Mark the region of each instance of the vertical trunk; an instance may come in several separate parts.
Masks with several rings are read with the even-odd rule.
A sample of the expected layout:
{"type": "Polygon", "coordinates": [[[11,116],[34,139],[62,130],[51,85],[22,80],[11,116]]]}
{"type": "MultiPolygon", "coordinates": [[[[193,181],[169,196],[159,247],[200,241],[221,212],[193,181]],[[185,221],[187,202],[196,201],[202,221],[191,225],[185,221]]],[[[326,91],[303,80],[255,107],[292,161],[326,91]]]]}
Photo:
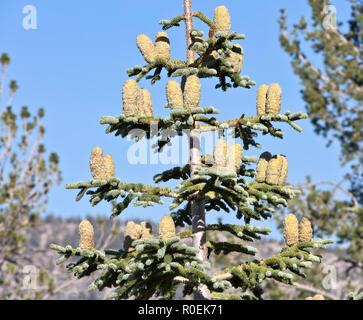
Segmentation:
{"type": "MultiPolygon", "coordinates": [[[[206,254],[206,234],[205,211],[205,204],[204,199],[197,199],[191,202],[192,227],[193,239],[193,246],[199,250],[198,258],[205,261],[207,259],[206,254]]],[[[197,129],[193,129],[190,134],[189,139],[191,178],[196,178],[195,169],[201,166],[200,137],[200,131],[197,129]]],[[[193,51],[189,49],[192,42],[190,32],[192,31],[193,23],[191,0],[184,0],[184,8],[186,28],[187,59],[188,65],[194,62],[195,57],[193,51]]],[[[198,293],[195,295],[195,299],[204,300],[210,299],[210,293],[207,287],[203,285],[199,287],[198,293]]]]}

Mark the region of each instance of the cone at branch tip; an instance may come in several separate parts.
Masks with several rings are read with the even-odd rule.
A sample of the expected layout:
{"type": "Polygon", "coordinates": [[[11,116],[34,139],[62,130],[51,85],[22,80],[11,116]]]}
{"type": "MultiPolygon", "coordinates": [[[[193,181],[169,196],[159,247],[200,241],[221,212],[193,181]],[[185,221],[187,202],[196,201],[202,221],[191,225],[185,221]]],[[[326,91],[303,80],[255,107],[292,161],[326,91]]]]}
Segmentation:
{"type": "Polygon", "coordinates": [[[155,39],[155,48],[157,56],[157,57],[170,60],[170,42],[168,36],[166,32],[158,32],[155,39]]]}
{"type": "Polygon", "coordinates": [[[228,148],[228,144],[227,141],[223,140],[218,140],[216,143],[213,154],[213,167],[218,168],[222,168],[226,167],[227,163],[228,148]]]}
{"type": "Polygon", "coordinates": [[[166,93],[168,104],[169,106],[174,107],[183,107],[183,95],[182,90],[179,84],[176,80],[172,80],[167,83],[166,88],[166,93]]]}
{"type": "Polygon", "coordinates": [[[288,173],[288,161],[286,157],[282,155],[280,155],[282,160],[280,173],[279,177],[278,182],[279,185],[283,185],[285,184],[288,173]]]}
{"type": "Polygon", "coordinates": [[[106,163],[103,154],[102,148],[98,147],[94,147],[91,152],[90,161],[89,161],[91,173],[93,178],[96,179],[102,179],[106,177],[107,175],[106,163]]]}
{"type": "Polygon", "coordinates": [[[242,156],[243,152],[242,147],[240,144],[235,143],[230,146],[228,150],[227,163],[227,170],[237,172],[240,167],[242,163],[242,156]]]}
{"type": "Polygon", "coordinates": [[[280,175],[283,162],[281,155],[276,155],[272,157],[268,163],[266,174],[266,183],[273,185],[278,185],[280,175]]]}
{"type": "Polygon", "coordinates": [[[265,152],[261,154],[259,160],[257,164],[256,171],[256,181],[260,183],[264,183],[266,179],[266,173],[269,161],[271,160],[272,156],[269,152],[265,152]]]}
{"type": "Polygon", "coordinates": [[[143,88],[140,90],[142,91],[143,99],[143,107],[142,114],[139,115],[144,115],[148,117],[153,117],[153,108],[151,95],[149,91],[147,89],[143,88]]]}
{"type": "Polygon", "coordinates": [[[148,63],[152,63],[157,57],[157,54],[154,46],[151,39],[146,35],[144,34],[140,34],[142,35],[138,35],[137,40],[137,46],[139,49],[144,58],[148,63]]]}
{"type": "Polygon", "coordinates": [[[191,109],[199,106],[201,95],[201,86],[200,82],[199,77],[195,75],[192,75],[187,77],[185,83],[183,96],[184,106],[186,108],[191,109]]]}
{"type": "Polygon", "coordinates": [[[115,177],[115,166],[113,161],[112,156],[111,154],[108,154],[104,156],[105,163],[106,167],[106,178],[111,178],[115,177]]]}
{"type": "Polygon", "coordinates": [[[313,240],[312,239],[312,228],[311,223],[308,218],[303,217],[299,225],[299,241],[304,242],[313,240]]]}
{"type": "Polygon", "coordinates": [[[257,115],[265,114],[266,112],[266,102],[268,87],[269,89],[268,85],[264,84],[260,86],[259,86],[257,90],[256,99],[256,103],[257,115]]]}
{"type": "Polygon", "coordinates": [[[215,8],[214,15],[214,33],[219,32],[224,32],[227,36],[230,32],[231,26],[231,20],[230,15],[227,8],[224,6],[219,6],[215,8]]]}
{"type": "Polygon", "coordinates": [[[135,116],[138,112],[138,106],[140,103],[139,98],[140,100],[140,89],[135,79],[128,79],[130,80],[126,80],[123,86],[122,93],[123,110],[123,114],[127,117],[135,116]]]}
{"type": "Polygon", "coordinates": [[[284,235],[286,244],[290,246],[298,242],[299,240],[299,230],[298,221],[295,215],[290,213],[285,216],[284,223],[284,235]]]}
{"type": "Polygon", "coordinates": [[[92,224],[87,220],[82,220],[80,224],[79,225],[79,230],[80,238],[79,247],[82,249],[90,250],[94,248],[94,230],[92,224]]]}
{"type": "Polygon", "coordinates": [[[174,236],[175,236],[175,225],[173,219],[168,215],[164,215],[162,219],[160,220],[159,225],[159,234],[162,239],[166,240],[174,236]]]}
{"type": "Polygon", "coordinates": [[[278,83],[271,83],[267,91],[266,104],[266,113],[268,113],[279,114],[281,109],[281,101],[282,91],[278,83]]]}

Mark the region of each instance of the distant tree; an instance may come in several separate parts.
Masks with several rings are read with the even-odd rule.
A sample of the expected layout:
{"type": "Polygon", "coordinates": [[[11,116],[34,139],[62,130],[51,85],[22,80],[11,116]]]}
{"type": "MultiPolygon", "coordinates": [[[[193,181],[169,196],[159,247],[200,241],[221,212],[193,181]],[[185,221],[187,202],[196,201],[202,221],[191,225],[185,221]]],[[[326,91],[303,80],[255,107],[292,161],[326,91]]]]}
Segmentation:
{"type": "MultiPolygon", "coordinates": [[[[8,99],[0,111],[0,299],[40,298],[44,290],[51,290],[52,284],[51,280],[40,265],[32,257],[31,253],[25,252],[27,239],[26,234],[27,230],[38,224],[40,213],[44,212],[50,189],[61,181],[61,173],[58,166],[58,155],[51,152],[47,161],[43,139],[45,131],[42,121],[45,112],[41,107],[36,115],[32,115],[27,107],[23,106],[19,112],[13,112],[11,105],[18,87],[16,81],[10,81],[8,99]],[[33,288],[35,276],[39,285],[42,289],[33,288]]],[[[0,99],[5,97],[4,88],[10,57],[4,52],[0,58],[2,69],[2,74],[0,86],[0,99]]]]}
{"type": "MultiPolygon", "coordinates": [[[[294,73],[300,78],[302,87],[302,97],[305,102],[308,114],[316,133],[326,138],[328,146],[334,142],[339,142],[341,151],[340,158],[341,164],[347,168],[347,173],[339,182],[333,181],[328,177],[322,181],[312,182],[308,176],[306,184],[300,184],[299,188],[303,190],[303,195],[296,198],[288,204],[289,210],[308,217],[314,226],[314,234],[318,236],[334,235],[339,239],[339,243],[349,244],[347,248],[340,258],[350,263],[349,272],[353,269],[358,268],[363,269],[363,251],[363,151],[363,60],[363,0],[351,0],[351,19],[346,23],[336,22],[337,13],[335,7],[330,5],[329,1],[313,0],[307,0],[312,12],[311,20],[302,16],[299,22],[289,31],[285,10],[281,10],[280,24],[280,44],[292,59],[291,63],[294,73]],[[311,50],[307,49],[310,44],[311,50]]],[[[282,228],[282,217],[278,217],[282,228]]],[[[353,288],[358,291],[362,288],[353,288]]]]}

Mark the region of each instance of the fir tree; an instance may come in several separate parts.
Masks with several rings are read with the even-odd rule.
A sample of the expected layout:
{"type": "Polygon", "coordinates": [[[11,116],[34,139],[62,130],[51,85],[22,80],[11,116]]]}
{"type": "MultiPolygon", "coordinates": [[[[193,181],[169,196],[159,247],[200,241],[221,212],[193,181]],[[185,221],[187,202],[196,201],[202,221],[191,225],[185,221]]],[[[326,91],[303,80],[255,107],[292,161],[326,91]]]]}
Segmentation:
{"type": "Polygon", "coordinates": [[[159,138],[156,148],[160,153],[173,136],[188,135],[190,158],[189,164],[164,171],[154,177],[154,183],[182,180],[174,189],[139,183],[126,183],[115,177],[112,157],[104,155],[101,147],[95,147],[91,153],[90,166],[93,179],[68,184],[67,189],[80,189],[76,199],[80,200],[85,194],[90,195],[90,202],[93,207],[102,201],[109,201],[113,204],[112,217],[116,217],[131,205],[146,207],[162,203],[162,197],[174,199],[169,208],[172,212],[161,219],[157,236],[145,222],[138,224],[130,221],[126,227],[124,247],[120,249],[97,250],[93,242],[93,228],[87,220],[80,224],[80,245],[76,248],[69,246],[51,245],[61,256],[56,263],[61,264],[71,257],[80,257],[76,261],[67,265],[67,269],[79,278],[97,273],[96,278],[89,286],[90,290],[114,287],[113,299],[161,297],[165,299],[174,299],[177,287],[182,284],[184,296],[193,293],[196,299],[262,299],[261,283],[266,280],[272,280],[291,285],[295,283],[294,276],[305,277],[304,270],[321,261],[320,257],[314,254],[313,249],[323,248],[333,240],[312,239],[312,228],[308,220],[298,221],[293,213],[285,217],[284,234],[287,243],[279,252],[265,259],[259,260],[253,258],[257,251],[250,243],[271,232],[270,228],[253,226],[253,220],[262,221],[270,218],[279,206],[285,206],[300,192],[286,184],[288,165],[287,157],[264,152],[260,157],[243,155],[243,151],[253,147],[262,148],[255,140],[257,132],[283,139],[283,132],[273,124],[283,122],[300,132],[301,128],[295,122],[308,117],[303,113],[280,112],[282,88],[276,83],[260,86],[257,97],[257,115],[243,116],[231,120],[219,121],[212,115],[218,114],[218,109],[199,106],[202,89],[200,79],[216,77],[219,81],[215,88],[226,91],[231,88],[249,88],[256,84],[248,76],[240,75],[242,69],[244,54],[242,46],[234,41],[245,39],[244,35],[231,31],[231,18],[225,6],[216,7],[213,20],[198,11],[193,13],[190,0],[184,0],[184,13],[169,20],[160,21],[163,31],[157,34],[155,43],[145,34],[137,36],[137,45],[146,62],[146,66],[136,66],[126,71],[130,77],[136,77],[125,82],[122,89],[123,114],[119,116],[103,116],[100,122],[108,126],[105,132],[124,137],[129,135],[137,141],[144,139],[159,138]],[[182,81],[171,80],[167,83],[166,92],[170,118],[155,117],[149,92],[138,86],[142,79],[150,79],[152,84],[157,83],[164,68],[168,76],[182,81]],[[180,61],[171,57],[171,42],[165,32],[170,28],[179,26],[184,20],[186,28],[187,61],[180,61]],[[235,143],[230,145],[222,138],[216,144],[212,155],[201,155],[200,139],[203,132],[218,131],[222,137],[229,133],[236,139],[241,139],[243,144],[235,143]],[[211,254],[226,255],[231,252],[237,252],[244,259],[244,263],[211,273],[208,258],[211,254]],[[206,213],[214,210],[227,212],[234,211],[241,224],[206,224],[206,213]],[[233,236],[234,240],[223,242],[207,238],[207,231],[226,232],[233,236]],[[193,27],[193,19],[199,19],[206,24],[208,36],[193,27]],[[186,227],[183,231],[176,233],[177,226],[186,227]],[[257,162],[256,170],[248,167],[257,162]]]}

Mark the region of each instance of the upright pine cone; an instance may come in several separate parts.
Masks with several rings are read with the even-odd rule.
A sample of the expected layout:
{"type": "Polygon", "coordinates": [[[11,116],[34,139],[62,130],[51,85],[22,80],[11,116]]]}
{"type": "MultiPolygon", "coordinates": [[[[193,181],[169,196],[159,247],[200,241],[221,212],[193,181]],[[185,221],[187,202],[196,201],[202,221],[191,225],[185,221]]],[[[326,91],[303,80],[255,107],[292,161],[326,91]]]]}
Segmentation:
{"type": "Polygon", "coordinates": [[[267,91],[266,108],[266,112],[268,113],[279,114],[281,109],[281,99],[282,91],[278,83],[272,83],[269,87],[267,91]]]}
{"type": "Polygon", "coordinates": [[[230,146],[228,150],[227,165],[227,170],[231,170],[232,171],[237,172],[240,167],[242,163],[242,156],[243,152],[242,147],[240,144],[236,143],[230,146]]]}
{"type": "Polygon", "coordinates": [[[156,53],[159,58],[168,59],[169,61],[170,57],[170,42],[168,36],[166,32],[158,32],[155,39],[155,47],[156,53]]]}
{"type": "Polygon", "coordinates": [[[298,242],[299,240],[298,221],[295,215],[290,213],[285,216],[284,223],[284,234],[285,240],[287,245],[292,245],[298,242]]]}
{"type": "Polygon", "coordinates": [[[303,242],[307,241],[311,241],[312,237],[312,229],[310,221],[307,218],[303,217],[299,225],[299,241],[303,242]]]}
{"type": "Polygon", "coordinates": [[[148,238],[152,238],[152,228],[151,224],[145,221],[143,221],[142,223],[141,221],[142,233],[141,238],[143,239],[148,238]]]}
{"type": "Polygon", "coordinates": [[[174,236],[175,236],[175,225],[173,219],[168,215],[164,215],[162,219],[160,220],[159,225],[159,233],[160,237],[166,240],[174,236]]]}
{"type": "Polygon", "coordinates": [[[167,83],[166,88],[166,93],[168,104],[169,106],[174,107],[183,107],[183,95],[182,90],[179,84],[176,80],[172,80],[167,83]]]}
{"type": "Polygon", "coordinates": [[[266,173],[266,183],[273,185],[278,185],[282,166],[283,164],[283,160],[281,155],[274,155],[268,163],[268,165],[266,173]]]}
{"type": "Polygon", "coordinates": [[[259,86],[257,90],[256,101],[257,116],[258,115],[265,114],[266,112],[266,104],[267,92],[269,87],[267,85],[263,84],[264,85],[259,86]]]}
{"type": "Polygon", "coordinates": [[[153,44],[151,40],[147,35],[143,34],[142,34],[137,37],[137,45],[140,51],[144,58],[148,63],[152,63],[153,60],[157,58],[157,53],[153,44]]]}
{"type": "Polygon", "coordinates": [[[235,44],[233,49],[229,51],[230,56],[226,59],[227,61],[232,63],[233,65],[233,72],[239,74],[242,70],[244,54],[242,46],[239,44],[235,44]]]}
{"type": "Polygon", "coordinates": [[[81,249],[85,249],[90,250],[94,248],[94,230],[92,224],[87,220],[83,220],[79,225],[79,229],[80,239],[79,246],[81,249]]]}
{"type": "Polygon", "coordinates": [[[272,157],[272,156],[269,152],[265,152],[261,154],[258,162],[256,168],[256,181],[260,183],[264,183],[266,179],[266,175],[268,164],[272,157]]]}
{"type": "Polygon", "coordinates": [[[140,238],[142,234],[142,226],[138,224],[136,224],[132,221],[129,221],[126,226],[124,234],[124,250],[128,252],[129,248],[134,240],[136,240],[140,238]]]}
{"type": "Polygon", "coordinates": [[[107,173],[105,160],[103,156],[103,152],[101,148],[99,147],[94,147],[91,152],[90,161],[89,163],[91,172],[94,179],[103,179],[107,177],[107,173]]]}
{"type": "Polygon", "coordinates": [[[228,143],[224,140],[218,140],[216,143],[213,154],[213,167],[217,168],[221,168],[226,167],[227,163],[228,145],[228,143]]]}
{"type": "Polygon", "coordinates": [[[191,109],[199,106],[201,95],[201,86],[199,78],[195,75],[190,75],[192,76],[188,76],[185,82],[183,98],[184,102],[184,107],[187,108],[191,109]]]}
{"type": "Polygon", "coordinates": [[[131,117],[137,114],[138,113],[138,109],[140,93],[140,89],[137,83],[134,79],[130,79],[124,82],[122,92],[123,110],[123,114],[127,117],[131,117]]]}
{"type": "Polygon", "coordinates": [[[112,156],[111,154],[108,154],[104,156],[105,163],[106,167],[106,176],[107,178],[111,178],[115,177],[115,166],[113,161],[112,156]]]}
{"type": "Polygon", "coordinates": [[[214,25],[213,23],[214,29],[214,33],[219,32],[224,32],[227,36],[230,32],[231,26],[231,21],[230,16],[228,10],[225,6],[220,6],[215,8],[214,15],[214,25]]]}
{"type": "Polygon", "coordinates": [[[146,89],[144,88],[140,90],[142,90],[143,98],[143,115],[144,115],[148,117],[153,117],[153,108],[151,96],[150,92],[146,89]]]}
{"type": "Polygon", "coordinates": [[[280,185],[284,185],[288,174],[288,161],[286,157],[282,155],[281,154],[282,164],[280,174],[278,181],[279,186],[280,185]]]}

